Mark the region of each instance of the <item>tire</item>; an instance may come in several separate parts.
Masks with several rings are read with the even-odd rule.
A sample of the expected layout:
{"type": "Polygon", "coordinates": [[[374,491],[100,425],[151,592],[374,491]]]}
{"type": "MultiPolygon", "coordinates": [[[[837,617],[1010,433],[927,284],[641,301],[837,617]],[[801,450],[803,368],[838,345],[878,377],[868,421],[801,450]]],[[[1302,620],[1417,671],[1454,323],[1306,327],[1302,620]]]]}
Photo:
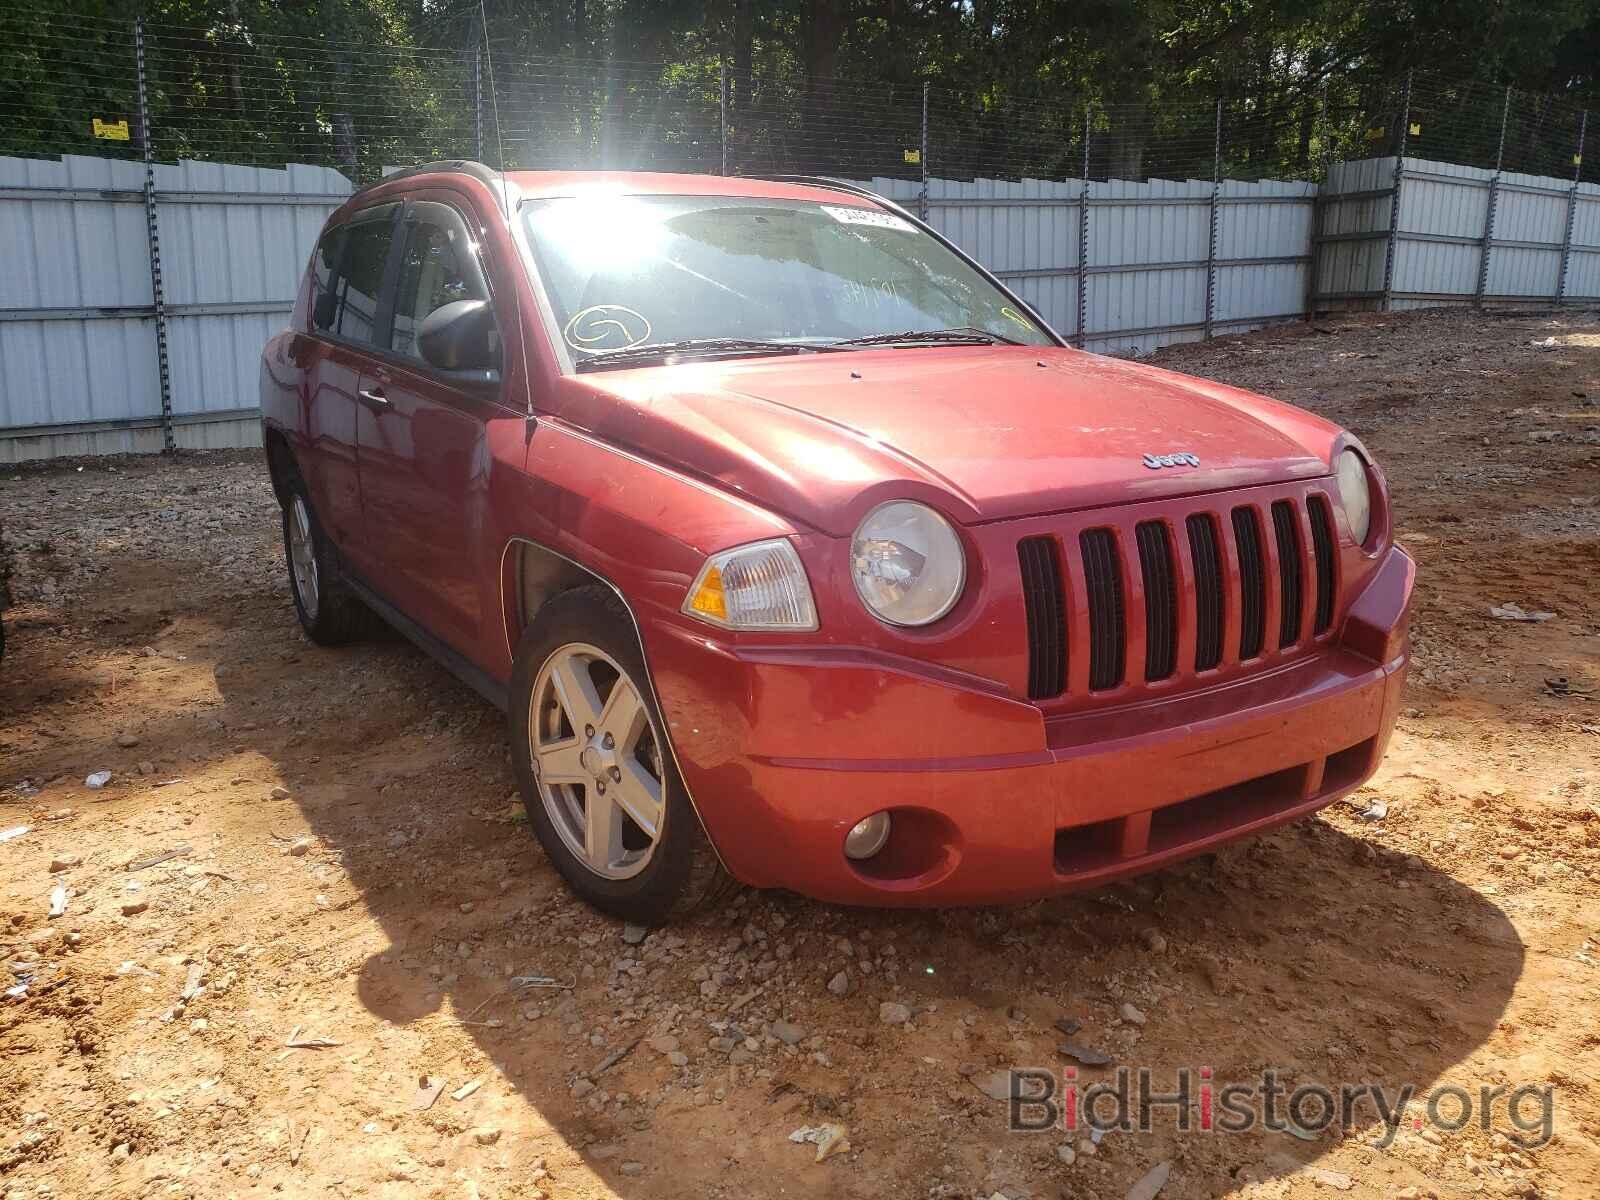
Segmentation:
{"type": "Polygon", "coordinates": [[[631,617],[615,594],[605,586],[585,586],[559,595],[546,604],[522,636],[514,661],[507,711],[513,764],[532,830],[572,890],[597,909],[630,922],[652,926],[666,923],[725,896],[733,885],[717,859],[674,764],[631,617]],[[603,815],[598,830],[590,814],[603,815]],[[535,741],[542,749],[536,767],[535,741]]]}
{"type": "Polygon", "coordinates": [[[291,471],[286,479],[285,500],[282,510],[282,532],[289,585],[299,623],[313,642],[323,646],[342,645],[368,637],[381,626],[381,621],[346,584],[338,554],[317,520],[305,484],[296,471],[291,471]]]}

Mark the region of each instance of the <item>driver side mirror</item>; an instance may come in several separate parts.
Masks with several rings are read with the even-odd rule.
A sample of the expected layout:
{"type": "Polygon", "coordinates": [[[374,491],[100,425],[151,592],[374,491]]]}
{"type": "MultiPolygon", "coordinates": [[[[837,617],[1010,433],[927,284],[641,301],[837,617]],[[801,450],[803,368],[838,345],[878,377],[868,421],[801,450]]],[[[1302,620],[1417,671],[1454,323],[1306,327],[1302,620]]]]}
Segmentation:
{"type": "Polygon", "coordinates": [[[499,368],[501,362],[500,341],[492,307],[487,300],[463,300],[445,304],[428,315],[418,330],[417,343],[423,359],[431,365],[448,371],[491,371],[499,368]]]}

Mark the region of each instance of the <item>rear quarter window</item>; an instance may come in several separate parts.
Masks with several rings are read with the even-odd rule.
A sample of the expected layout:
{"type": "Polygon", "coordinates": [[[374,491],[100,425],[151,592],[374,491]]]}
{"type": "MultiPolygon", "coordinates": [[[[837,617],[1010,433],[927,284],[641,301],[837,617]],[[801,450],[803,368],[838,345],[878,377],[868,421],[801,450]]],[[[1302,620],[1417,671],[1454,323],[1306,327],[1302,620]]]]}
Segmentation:
{"type": "Polygon", "coordinates": [[[339,226],[324,233],[314,253],[312,267],[314,282],[312,313],[312,327],[325,332],[330,331],[336,324],[338,315],[336,287],[344,243],[345,227],[339,226]]]}

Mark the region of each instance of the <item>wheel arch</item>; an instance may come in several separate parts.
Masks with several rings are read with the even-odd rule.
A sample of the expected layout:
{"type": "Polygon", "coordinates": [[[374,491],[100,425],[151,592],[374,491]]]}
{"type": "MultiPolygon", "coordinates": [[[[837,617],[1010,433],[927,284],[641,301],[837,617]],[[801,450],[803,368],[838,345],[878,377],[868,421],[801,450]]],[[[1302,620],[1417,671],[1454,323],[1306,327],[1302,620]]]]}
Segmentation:
{"type": "Polygon", "coordinates": [[[501,605],[508,660],[513,659],[524,632],[545,605],[556,596],[582,586],[601,585],[614,592],[627,609],[638,637],[638,622],[626,598],[614,583],[574,560],[526,537],[512,537],[503,548],[501,562],[501,605]]]}
{"type": "Polygon", "coordinates": [[[263,423],[263,444],[273,491],[280,507],[286,507],[289,499],[289,481],[299,470],[289,439],[281,430],[269,424],[263,423]]]}

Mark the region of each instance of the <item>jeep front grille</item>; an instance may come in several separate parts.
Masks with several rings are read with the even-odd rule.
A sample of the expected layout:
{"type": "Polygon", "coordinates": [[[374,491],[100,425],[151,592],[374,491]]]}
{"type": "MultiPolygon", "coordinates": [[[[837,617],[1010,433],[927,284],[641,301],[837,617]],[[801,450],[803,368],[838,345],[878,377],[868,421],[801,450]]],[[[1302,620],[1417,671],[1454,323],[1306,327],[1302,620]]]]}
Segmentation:
{"type": "Polygon", "coordinates": [[[1195,510],[1171,519],[1149,519],[1122,525],[1098,513],[1099,523],[1077,528],[1077,554],[1062,553],[1069,530],[1027,537],[1017,543],[1027,627],[1029,698],[1046,701],[1080,689],[1105,693],[1137,684],[1161,688],[1223,668],[1264,663],[1308,645],[1331,630],[1337,610],[1337,544],[1329,501],[1321,492],[1309,487],[1291,497],[1227,504],[1200,497],[1195,510]],[[1073,637],[1087,638],[1086,654],[1071,671],[1073,637]]]}

